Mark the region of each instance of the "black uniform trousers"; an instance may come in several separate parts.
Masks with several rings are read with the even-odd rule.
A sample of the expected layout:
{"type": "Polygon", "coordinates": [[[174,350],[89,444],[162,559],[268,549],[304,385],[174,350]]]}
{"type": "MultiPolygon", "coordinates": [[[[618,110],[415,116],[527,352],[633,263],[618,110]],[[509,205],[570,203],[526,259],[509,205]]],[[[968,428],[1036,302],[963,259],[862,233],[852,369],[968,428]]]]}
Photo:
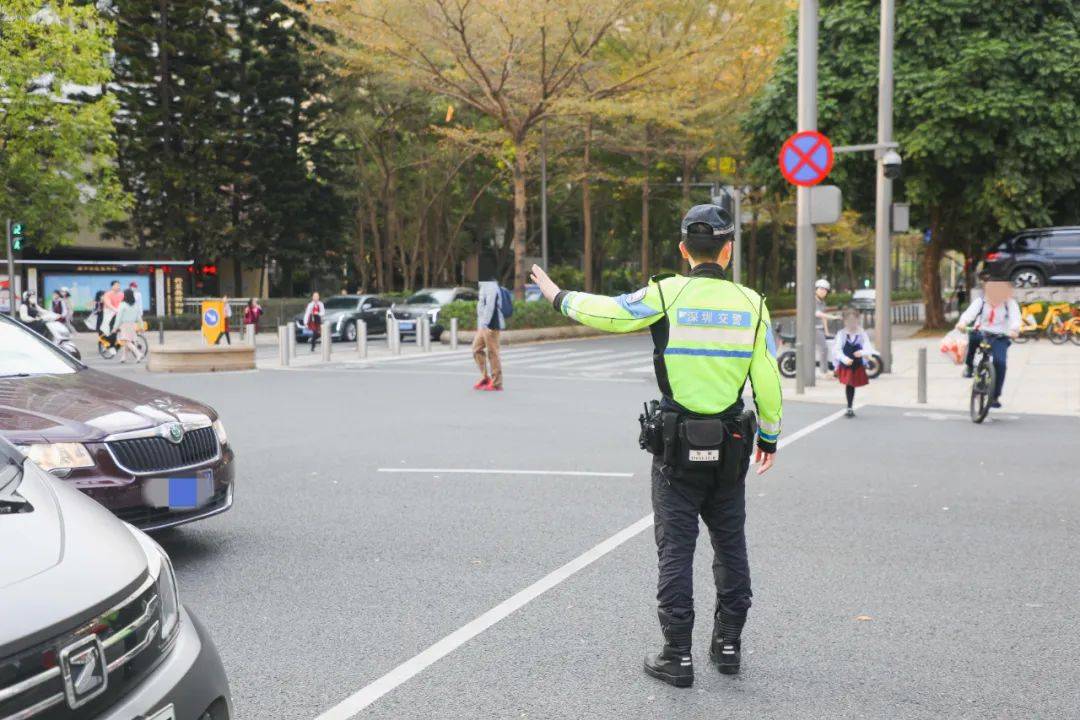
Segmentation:
{"type": "Polygon", "coordinates": [[[659,570],[658,593],[658,613],[662,626],[692,624],[694,616],[693,591],[693,558],[699,530],[699,515],[708,527],[714,552],[713,571],[717,594],[717,613],[737,617],[745,615],[751,604],[752,595],[744,529],[745,519],[745,478],[749,465],[749,452],[738,466],[738,477],[723,477],[722,466],[714,470],[677,470],[663,464],[662,458],[654,457],[652,467],[652,501],[659,570]]]}

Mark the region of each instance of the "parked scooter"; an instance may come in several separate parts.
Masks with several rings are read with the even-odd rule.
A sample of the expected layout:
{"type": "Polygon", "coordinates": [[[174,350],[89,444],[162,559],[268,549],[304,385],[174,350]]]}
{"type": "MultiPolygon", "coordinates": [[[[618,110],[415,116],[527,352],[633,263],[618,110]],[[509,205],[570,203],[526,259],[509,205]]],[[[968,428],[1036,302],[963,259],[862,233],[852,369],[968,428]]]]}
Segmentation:
{"type": "MultiPolygon", "coordinates": [[[[795,333],[785,334],[779,325],[774,325],[774,334],[784,342],[785,349],[778,353],[777,358],[778,369],[783,376],[790,379],[796,377],[796,356],[794,348],[795,338],[795,333]]],[[[879,354],[874,353],[863,357],[868,377],[872,379],[878,377],[882,371],[882,362],[879,354]]],[[[836,368],[833,351],[833,340],[835,336],[826,334],[828,354],[828,370],[832,371],[836,368]]],[[[820,367],[820,361],[815,358],[815,367],[820,367]]]]}

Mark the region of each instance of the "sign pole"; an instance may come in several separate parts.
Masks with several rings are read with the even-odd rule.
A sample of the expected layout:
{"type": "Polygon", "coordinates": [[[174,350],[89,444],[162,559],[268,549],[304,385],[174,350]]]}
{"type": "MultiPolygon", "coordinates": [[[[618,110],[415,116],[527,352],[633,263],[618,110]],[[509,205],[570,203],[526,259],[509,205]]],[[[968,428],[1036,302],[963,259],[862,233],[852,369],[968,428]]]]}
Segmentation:
{"type": "Polygon", "coordinates": [[[9,217],[6,221],[6,243],[7,265],[9,304],[9,313],[13,318],[16,317],[15,279],[15,273],[13,252],[12,245],[12,221],[9,217]]]}
{"type": "MultiPolygon", "coordinates": [[[[875,153],[877,162],[876,174],[875,267],[875,304],[876,346],[881,356],[882,372],[887,373],[891,372],[892,359],[891,344],[892,335],[891,304],[892,281],[890,263],[891,255],[891,227],[892,180],[886,177],[882,158],[884,151],[879,149],[875,153]]],[[[881,7],[878,105],[878,146],[891,142],[893,127],[893,62],[894,0],[882,0],[881,7]]]]}
{"type": "MultiPolygon", "coordinates": [[[[816,233],[811,221],[810,204],[811,187],[799,186],[797,190],[796,259],[796,336],[801,352],[797,356],[796,393],[803,394],[805,386],[814,387],[816,374],[815,361],[816,344],[814,331],[816,256],[816,233]]],[[[798,60],[798,131],[817,130],[817,57],[818,35],[818,0],[799,0],[798,60]]]]}

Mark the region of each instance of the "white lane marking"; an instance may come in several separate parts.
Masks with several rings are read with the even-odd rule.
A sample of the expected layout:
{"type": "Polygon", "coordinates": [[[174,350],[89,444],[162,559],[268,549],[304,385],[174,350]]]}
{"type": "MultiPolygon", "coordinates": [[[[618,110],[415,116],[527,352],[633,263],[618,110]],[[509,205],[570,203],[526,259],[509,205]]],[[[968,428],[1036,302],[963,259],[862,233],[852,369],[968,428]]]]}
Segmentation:
{"type": "Polygon", "coordinates": [[[376,472],[385,473],[443,474],[483,474],[506,475],[542,475],[565,476],[598,477],[633,477],[633,473],[617,472],[573,471],[547,470],[491,469],[455,468],[378,468],[376,472]]]}
{"type": "Polygon", "coordinates": [[[553,588],[651,526],[653,518],[650,514],[605,540],[440,640],[428,648],[320,715],[315,720],[344,720],[351,718],[383,696],[544,593],[553,588]]]}
{"type": "MultiPolygon", "coordinates": [[[[443,638],[318,716],[314,720],[349,720],[382,697],[539,596],[563,582],[652,526],[654,516],[650,513],[587,551],[443,638]]],[[[805,427],[780,440],[777,447],[782,448],[844,416],[844,410],[840,410],[805,427]]]]}
{"type": "Polygon", "coordinates": [[[577,368],[578,367],[589,366],[593,369],[600,370],[606,370],[610,367],[607,362],[609,359],[614,360],[625,356],[620,353],[611,352],[606,355],[583,359],[577,359],[581,355],[576,353],[574,359],[565,361],[546,364],[545,367],[551,369],[577,368]]]}
{"type": "MultiPolygon", "coordinates": [[[[615,377],[599,377],[584,375],[526,374],[514,372],[505,378],[509,381],[520,379],[560,380],[641,384],[641,380],[615,377]]],[[[388,368],[372,368],[384,373],[410,374],[418,376],[425,375],[449,375],[461,377],[475,378],[475,372],[465,372],[445,370],[424,370],[419,368],[411,367],[398,369],[388,368]]],[[[288,370],[301,368],[269,368],[288,370]]],[[[329,371],[335,368],[324,368],[329,371]]]]}
{"type": "Polygon", "coordinates": [[[596,362],[605,356],[618,355],[618,351],[606,350],[594,350],[583,352],[574,352],[568,355],[575,359],[571,361],[562,361],[561,357],[566,357],[569,353],[548,354],[545,358],[534,355],[522,356],[511,361],[518,366],[534,365],[552,369],[572,365],[581,365],[596,362]]]}

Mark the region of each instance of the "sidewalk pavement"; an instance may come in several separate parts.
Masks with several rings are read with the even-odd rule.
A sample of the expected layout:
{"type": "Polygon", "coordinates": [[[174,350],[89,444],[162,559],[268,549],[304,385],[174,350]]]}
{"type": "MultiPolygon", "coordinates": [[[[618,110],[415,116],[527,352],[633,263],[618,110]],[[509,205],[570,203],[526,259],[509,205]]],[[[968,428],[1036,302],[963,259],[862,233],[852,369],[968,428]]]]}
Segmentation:
{"type": "MultiPolygon", "coordinates": [[[[972,380],[962,378],[963,366],[958,366],[939,352],[940,337],[893,339],[893,373],[882,375],[857,391],[855,403],[968,412],[972,380]],[[920,347],[927,347],[927,404],[917,403],[917,356],[920,347]]],[[[1014,343],[1009,349],[1007,375],[1002,397],[1003,410],[994,412],[1015,412],[1080,416],[1080,347],[1070,343],[1058,347],[1044,339],[1023,344],[1014,343]]],[[[795,380],[783,379],[784,396],[788,399],[845,405],[844,389],[831,375],[824,379],[819,375],[816,385],[798,396],[795,391],[795,380]]]]}

